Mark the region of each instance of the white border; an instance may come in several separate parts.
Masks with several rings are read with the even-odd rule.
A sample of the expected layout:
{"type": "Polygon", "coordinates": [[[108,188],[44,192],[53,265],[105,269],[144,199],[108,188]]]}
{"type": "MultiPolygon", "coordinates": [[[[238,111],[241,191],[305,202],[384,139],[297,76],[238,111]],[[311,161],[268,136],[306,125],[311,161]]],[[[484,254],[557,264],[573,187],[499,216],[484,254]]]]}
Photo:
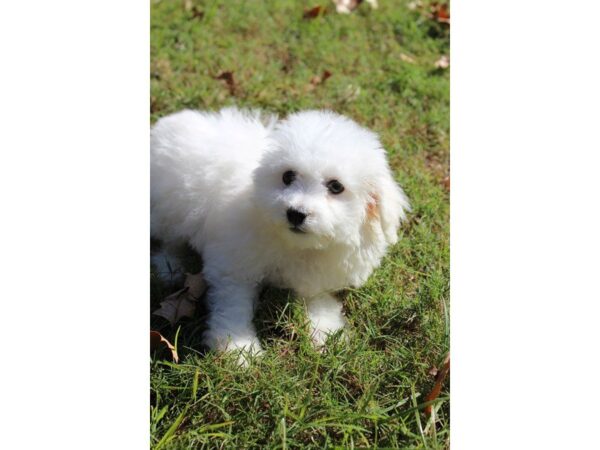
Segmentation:
{"type": "Polygon", "coordinates": [[[600,223],[599,152],[600,72],[598,54],[598,2],[588,1],[562,2],[532,1],[494,2],[457,0],[452,3],[451,92],[451,238],[452,370],[451,442],[454,449],[569,449],[597,447],[597,404],[600,397],[595,385],[599,338],[598,265],[600,223]]]}
{"type": "Polygon", "coordinates": [[[2,439],[4,448],[133,449],[149,447],[148,414],[148,320],[149,314],[148,241],[149,19],[149,3],[108,0],[103,2],[53,1],[3,2],[0,13],[0,41],[2,60],[0,75],[0,172],[1,212],[2,333],[4,344],[0,382],[2,389],[2,439]]]}
{"type": "MultiPolygon", "coordinates": [[[[147,448],[148,444],[148,132],[149,8],[147,2],[92,2],[60,1],[5,2],[0,13],[2,68],[0,72],[0,219],[4,354],[0,379],[3,412],[3,442],[7,448],[147,448]]],[[[452,6],[452,431],[453,449],[589,448],[595,444],[597,391],[595,387],[598,334],[598,262],[599,246],[598,129],[599,81],[596,2],[498,1],[454,0],[452,6]]]]}

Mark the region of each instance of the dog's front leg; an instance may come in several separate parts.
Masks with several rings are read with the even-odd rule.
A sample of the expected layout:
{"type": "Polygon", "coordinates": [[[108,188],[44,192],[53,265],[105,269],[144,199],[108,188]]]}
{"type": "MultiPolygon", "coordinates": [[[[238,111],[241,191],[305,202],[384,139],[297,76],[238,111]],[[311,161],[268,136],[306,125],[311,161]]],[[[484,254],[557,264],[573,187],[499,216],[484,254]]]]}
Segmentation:
{"type": "Polygon", "coordinates": [[[204,336],[206,344],[211,348],[221,351],[240,351],[241,362],[245,362],[246,354],[256,354],[262,351],[253,322],[254,304],[258,295],[258,286],[240,283],[227,279],[219,279],[212,282],[207,293],[207,301],[209,310],[208,327],[204,336]]]}
{"type": "Polygon", "coordinates": [[[314,343],[317,348],[323,347],[328,336],[344,328],[346,324],[346,321],[343,314],[341,302],[330,294],[319,294],[319,295],[304,299],[311,328],[311,337],[314,343]]]}

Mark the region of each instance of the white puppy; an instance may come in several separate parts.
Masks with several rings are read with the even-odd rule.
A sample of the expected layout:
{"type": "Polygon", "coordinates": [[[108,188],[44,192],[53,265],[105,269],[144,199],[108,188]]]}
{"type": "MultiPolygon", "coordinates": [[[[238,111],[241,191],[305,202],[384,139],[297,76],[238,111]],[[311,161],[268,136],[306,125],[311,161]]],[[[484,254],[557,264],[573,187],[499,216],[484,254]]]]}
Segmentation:
{"type": "Polygon", "coordinates": [[[207,296],[210,315],[204,341],[213,349],[242,349],[255,353],[261,350],[252,319],[254,306],[262,283],[293,289],[305,302],[315,344],[321,346],[328,335],[344,327],[343,307],[331,294],[343,288],[361,286],[379,263],[388,246],[397,241],[397,230],[409,207],[405,195],[392,177],[383,148],[376,135],[343,116],[323,111],[297,112],[279,123],[274,117],[228,108],[214,114],[187,110],[161,118],[153,128],[151,135],[151,235],[168,245],[188,243],[203,256],[203,274],[209,285],[207,296]]]}

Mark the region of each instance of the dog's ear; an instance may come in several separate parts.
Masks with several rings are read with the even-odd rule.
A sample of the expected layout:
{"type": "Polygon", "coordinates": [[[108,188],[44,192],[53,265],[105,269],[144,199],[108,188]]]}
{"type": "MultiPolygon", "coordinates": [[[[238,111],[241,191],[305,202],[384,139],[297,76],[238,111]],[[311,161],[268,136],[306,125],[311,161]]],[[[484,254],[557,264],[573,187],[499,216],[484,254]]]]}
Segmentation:
{"type": "Polygon", "coordinates": [[[379,222],[385,238],[388,244],[394,244],[398,241],[397,232],[400,224],[406,217],[406,213],[410,211],[410,206],[407,198],[403,191],[394,180],[388,170],[387,172],[371,183],[373,189],[370,193],[367,205],[367,215],[370,220],[376,220],[379,222]]]}

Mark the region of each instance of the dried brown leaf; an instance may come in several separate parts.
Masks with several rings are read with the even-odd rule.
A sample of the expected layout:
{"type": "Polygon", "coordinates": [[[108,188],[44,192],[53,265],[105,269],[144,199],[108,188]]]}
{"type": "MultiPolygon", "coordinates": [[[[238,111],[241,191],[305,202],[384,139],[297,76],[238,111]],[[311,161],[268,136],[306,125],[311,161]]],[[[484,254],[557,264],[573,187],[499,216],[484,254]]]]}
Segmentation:
{"type": "Polygon", "coordinates": [[[318,86],[322,84],[333,75],[329,70],[324,70],[321,76],[317,75],[316,75],[311,78],[310,83],[307,88],[308,91],[312,90],[318,86]]]}
{"type": "Polygon", "coordinates": [[[216,79],[225,81],[231,95],[235,95],[237,88],[232,71],[225,71],[214,78],[216,79]]]}
{"type": "Polygon", "coordinates": [[[161,307],[157,310],[153,312],[153,314],[167,319],[172,326],[182,318],[187,317],[193,317],[197,306],[198,301],[206,289],[206,284],[201,273],[196,274],[186,274],[186,277],[183,288],[167,297],[160,303],[161,307]]]}
{"type": "Polygon", "coordinates": [[[309,9],[306,9],[303,14],[303,18],[306,19],[313,19],[321,15],[324,15],[326,10],[323,6],[318,5],[314,7],[309,9]]]}
{"type": "Polygon", "coordinates": [[[199,9],[195,6],[193,6],[191,10],[192,16],[195,19],[201,20],[204,16],[205,12],[199,9]]]}
{"type": "Polygon", "coordinates": [[[202,273],[190,274],[186,272],[186,278],[184,282],[184,289],[185,287],[189,288],[188,294],[197,302],[203,294],[206,289],[206,283],[203,277],[202,273]]]}
{"type": "Polygon", "coordinates": [[[150,333],[150,348],[151,352],[156,351],[167,350],[170,355],[172,360],[176,363],[178,363],[179,359],[176,348],[165,338],[158,332],[151,330],[150,333]]]}
{"type": "Polygon", "coordinates": [[[450,176],[448,175],[443,179],[442,184],[444,188],[447,192],[450,192],[450,176]]]}
{"type": "MultiPolygon", "coordinates": [[[[438,398],[439,394],[441,393],[442,385],[450,370],[450,353],[448,353],[444,360],[442,368],[438,371],[434,385],[431,391],[425,399],[426,403],[432,401],[438,398]]],[[[430,415],[432,411],[432,405],[425,406],[425,412],[430,415]]]]}
{"type": "Polygon", "coordinates": [[[449,7],[447,3],[433,3],[431,7],[432,9],[432,18],[440,23],[450,25],[450,16],[449,7]]]}
{"type": "Polygon", "coordinates": [[[413,0],[407,4],[408,9],[413,11],[418,10],[424,14],[428,19],[435,21],[441,24],[449,26],[450,24],[450,13],[449,6],[448,2],[435,2],[426,4],[420,0],[413,0]]]}
{"type": "Polygon", "coordinates": [[[172,326],[184,317],[193,317],[196,307],[196,302],[190,300],[186,294],[188,293],[188,289],[185,288],[169,296],[165,300],[161,302],[161,307],[152,314],[160,316],[168,320],[172,326]]]}

